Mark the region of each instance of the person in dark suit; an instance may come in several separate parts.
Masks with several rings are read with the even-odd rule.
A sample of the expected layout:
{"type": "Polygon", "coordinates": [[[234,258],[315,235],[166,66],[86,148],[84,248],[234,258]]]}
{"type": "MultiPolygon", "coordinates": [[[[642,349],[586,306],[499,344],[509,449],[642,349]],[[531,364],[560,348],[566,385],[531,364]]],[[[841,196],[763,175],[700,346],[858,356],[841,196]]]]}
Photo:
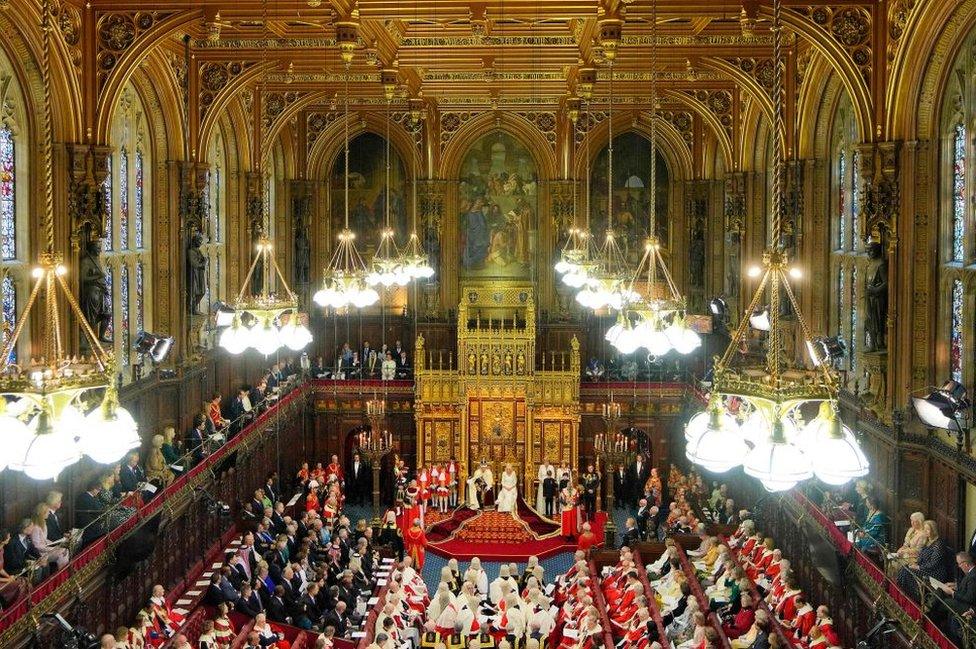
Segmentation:
{"type": "Polygon", "coordinates": [[[103,503],[98,498],[101,489],[99,477],[89,481],[87,490],[77,495],[75,503],[75,523],[76,527],[83,529],[81,544],[82,548],[106,533],[104,521],[96,522],[104,511],[103,503]]]}
{"type": "Polygon", "coordinates": [[[266,496],[270,499],[272,503],[276,503],[280,499],[280,495],[277,478],[278,477],[276,472],[272,472],[267,475],[265,485],[263,488],[266,496]]]}
{"type": "Polygon", "coordinates": [[[554,503],[559,491],[559,487],[552,470],[547,470],[546,478],[543,481],[543,496],[545,504],[545,516],[552,519],[554,515],[554,503]]]}
{"type": "Polygon", "coordinates": [[[203,448],[203,442],[205,434],[207,418],[201,413],[195,416],[193,426],[187,434],[185,440],[185,445],[188,452],[192,453],[192,460],[194,465],[202,461],[204,457],[203,448]]]}
{"type": "Polygon", "coordinates": [[[235,434],[241,430],[245,422],[245,417],[248,413],[248,409],[245,404],[245,398],[248,394],[248,389],[242,386],[238,391],[237,395],[232,399],[228,409],[228,417],[231,422],[231,435],[235,434]]]}
{"type": "MultiPolygon", "coordinates": [[[[957,582],[944,585],[939,589],[949,598],[942,600],[944,605],[959,615],[964,615],[976,606],[976,573],[974,569],[973,556],[967,551],[956,553],[955,561],[963,577],[957,582]]],[[[961,641],[963,633],[958,621],[954,616],[950,616],[949,633],[961,641]]]]}
{"type": "Polygon", "coordinates": [[[628,517],[625,524],[625,529],[622,536],[621,543],[621,547],[626,546],[632,549],[639,540],[639,533],[636,520],[632,517],[628,517]]]}
{"type": "Polygon", "coordinates": [[[267,616],[270,621],[287,624],[289,616],[289,610],[284,598],[284,588],[280,585],[275,587],[274,593],[268,603],[267,610],[267,616]]]}
{"type": "Polygon", "coordinates": [[[4,570],[11,575],[19,573],[25,569],[28,561],[41,559],[40,553],[35,547],[31,539],[31,534],[34,528],[34,524],[31,518],[24,518],[21,522],[18,534],[13,537],[4,548],[4,570]]]}
{"type": "Polygon", "coordinates": [[[58,511],[61,507],[63,499],[63,494],[59,491],[50,491],[46,497],[45,501],[49,508],[49,511],[46,519],[47,535],[48,540],[53,542],[61,539],[64,535],[64,530],[60,519],[58,515],[58,511]]]}
{"type": "Polygon", "coordinates": [[[260,597],[252,588],[249,583],[244,583],[241,588],[240,596],[235,604],[235,611],[254,619],[254,617],[265,610],[260,597]]]}
{"type": "Polygon", "coordinates": [[[323,626],[332,626],[335,630],[336,637],[346,637],[348,630],[348,618],[346,614],[346,603],[340,599],[335,605],[335,609],[330,611],[325,614],[323,621],[323,626]]]}
{"type": "Polygon", "coordinates": [[[347,484],[347,492],[350,502],[357,504],[361,503],[365,500],[366,472],[366,467],[361,458],[359,452],[354,452],[348,469],[346,474],[347,484]]]}
{"type": "Polygon", "coordinates": [[[215,571],[211,576],[207,591],[204,596],[203,600],[205,604],[215,607],[226,601],[223,589],[221,587],[221,583],[222,577],[220,571],[215,571]]]}
{"type": "Polygon", "coordinates": [[[650,506],[646,498],[641,498],[638,502],[638,507],[635,518],[638,532],[640,539],[644,540],[648,538],[649,525],[651,517],[650,506]]]}
{"type": "Polygon", "coordinates": [[[619,464],[613,474],[614,488],[614,505],[618,508],[625,508],[629,503],[630,495],[628,489],[627,476],[627,472],[626,468],[623,464],[619,464]]]}
{"type": "Polygon", "coordinates": [[[650,475],[650,465],[642,454],[638,454],[630,469],[629,501],[635,505],[642,495],[644,487],[650,475]]]}
{"type": "Polygon", "coordinates": [[[587,520],[592,520],[595,515],[596,511],[597,489],[600,483],[600,478],[594,469],[593,465],[589,464],[586,471],[581,478],[581,483],[583,488],[582,499],[584,509],[587,515],[587,520]]]}
{"type": "Polygon", "coordinates": [[[123,492],[135,492],[138,488],[139,484],[146,481],[144,470],[139,465],[139,453],[134,451],[128,454],[126,464],[121,468],[119,478],[119,483],[123,492]]]}

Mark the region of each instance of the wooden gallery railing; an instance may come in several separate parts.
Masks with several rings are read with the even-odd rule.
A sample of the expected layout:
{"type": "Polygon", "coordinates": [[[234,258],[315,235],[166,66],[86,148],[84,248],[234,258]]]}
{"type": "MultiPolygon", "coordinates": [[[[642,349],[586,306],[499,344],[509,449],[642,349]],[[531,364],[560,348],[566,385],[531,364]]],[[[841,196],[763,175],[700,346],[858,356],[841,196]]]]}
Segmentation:
{"type": "Polygon", "coordinates": [[[108,532],[95,537],[74,554],[68,565],[33,586],[26,595],[0,614],[0,647],[18,647],[30,641],[43,614],[62,612],[68,620],[96,633],[113,632],[120,625],[129,625],[145,602],[152,584],[161,583],[168,588],[177,587],[204,550],[232,528],[241,497],[263,484],[267,473],[298,464],[304,451],[304,404],[310,384],[299,384],[243,427],[240,432],[178,478],[148,502],[126,500],[120,506],[135,505],[120,522],[118,508],[112,508],[93,523],[108,532]],[[156,545],[147,560],[132,564],[124,575],[117,568],[131,546],[123,545],[150,525],[157,526],[156,545]],[[231,505],[232,516],[215,516],[206,502],[212,498],[231,505]],[[115,516],[112,530],[106,521],[115,516]]]}

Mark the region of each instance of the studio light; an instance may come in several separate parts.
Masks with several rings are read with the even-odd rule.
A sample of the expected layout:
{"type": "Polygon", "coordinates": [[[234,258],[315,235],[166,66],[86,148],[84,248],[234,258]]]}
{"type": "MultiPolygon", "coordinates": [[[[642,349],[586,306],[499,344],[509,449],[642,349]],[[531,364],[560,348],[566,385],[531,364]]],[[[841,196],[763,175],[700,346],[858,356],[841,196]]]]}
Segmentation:
{"type": "Polygon", "coordinates": [[[174,337],[142,331],[137,334],[134,345],[134,349],[137,354],[149,356],[156,363],[161,363],[164,361],[171,349],[174,341],[174,337]]]}
{"type": "Polygon", "coordinates": [[[749,324],[754,330],[767,332],[771,329],[769,306],[763,306],[753,311],[749,318],[749,324]]]}
{"type": "Polygon", "coordinates": [[[843,340],[838,336],[831,337],[818,337],[811,340],[806,343],[808,353],[814,366],[818,366],[823,363],[833,364],[843,358],[846,353],[846,346],[843,340]]]}
{"type": "Polygon", "coordinates": [[[969,424],[969,410],[971,405],[968,399],[966,389],[958,381],[948,380],[942,387],[932,390],[925,396],[912,396],[912,402],[915,410],[921,421],[928,427],[950,431],[958,434],[967,431],[969,424]]]}
{"type": "Polygon", "coordinates": [[[729,310],[727,302],[722,298],[716,297],[711,299],[709,306],[710,311],[713,316],[720,318],[727,318],[729,314],[729,310]]]}

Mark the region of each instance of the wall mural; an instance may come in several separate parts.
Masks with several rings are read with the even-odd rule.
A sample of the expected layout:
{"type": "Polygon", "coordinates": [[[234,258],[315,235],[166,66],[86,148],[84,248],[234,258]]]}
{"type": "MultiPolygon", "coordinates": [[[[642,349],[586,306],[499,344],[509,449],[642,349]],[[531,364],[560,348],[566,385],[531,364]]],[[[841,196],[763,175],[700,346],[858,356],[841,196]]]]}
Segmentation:
{"type": "MultiPolygon", "coordinates": [[[[375,251],[385,220],[386,199],[385,140],[381,135],[366,132],[357,136],[350,141],[349,163],[350,171],[349,221],[351,229],[356,233],[358,250],[365,256],[375,251]]],[[[390,222],[395,231],[398,244],[404,243],[408,235],[409,219],[407,200],[405,168],[395,149],[391,147],[390,192],[390,222]]],[[[344,227],[344,151],[340,148],[333,169],[331,184],[332,245],[336,244],[335,237],[344,227]]]]}
{"type": "Polygon", "coordinates": [[[491,277],[526,278],[530,276],[531,261],[537,247],[538,177],[534,159],[525,146],[508,133],[496,131],[479,139],[464,156],[460,172],[459,199],[459,238],[462,275],[468,277],[491,277]]]}
{"type": "MultiPolygon", "coordinates": [[[[643,253],[644,239],[648,236],[650,207],[650,140],[638,133],[631,131],[616,136],[613,140],[613,229],[624,235],[620,243],[631,262],[637,262],[643,253]]],[[[602,244],[603,234],[607,228],[608,193],[608,147],[604,146],[594,160],[591,173],[590,229],[600,237],[598,245],[602,244]]],[[[664,158],[658,151],[657,160],[656,228],[658,237],[665,247],[669,248],[669,172],[664,158]]]]}

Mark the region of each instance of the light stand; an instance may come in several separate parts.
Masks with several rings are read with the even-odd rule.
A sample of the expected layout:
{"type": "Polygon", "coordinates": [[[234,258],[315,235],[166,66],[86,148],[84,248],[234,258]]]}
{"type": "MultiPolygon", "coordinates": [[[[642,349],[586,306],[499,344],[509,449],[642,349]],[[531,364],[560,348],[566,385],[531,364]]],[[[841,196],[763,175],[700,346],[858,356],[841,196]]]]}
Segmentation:
{"type": "Polygon", "coordinates": [[[616,428],[621,417],[621,404],[612,401],[603,405],[602,417],[606,429],[604,433],[597,434],[594,439],[594,449],[599,459],[605,467],[610,467],[609,471],[605,469],[603,473],[609,476],[606,492],[608,505],[607,507],[608,519],[604,529],[604,543],[609,548],[615,546],[616,527],[613,516],[614,502],[613,468],[622,464],[627,467],[633,459],[634,451],[630,448],[630,439],[616,428]]]}
{"type": "Polygon", "coordinates": [[[382,523],[380,516],[380,473],[382,459],[392,451],[393,447],[392,434],[381,429],[386,416],[386,405],[385,401],[373,398],[366,402],[366,416],[369,422],[369,431],[360,432],[358,443],[358,450],[370,463],[372,468],[373,482],[372,502],[373,508],[373,518],[371,525],[378,530],[382,523]]]}

